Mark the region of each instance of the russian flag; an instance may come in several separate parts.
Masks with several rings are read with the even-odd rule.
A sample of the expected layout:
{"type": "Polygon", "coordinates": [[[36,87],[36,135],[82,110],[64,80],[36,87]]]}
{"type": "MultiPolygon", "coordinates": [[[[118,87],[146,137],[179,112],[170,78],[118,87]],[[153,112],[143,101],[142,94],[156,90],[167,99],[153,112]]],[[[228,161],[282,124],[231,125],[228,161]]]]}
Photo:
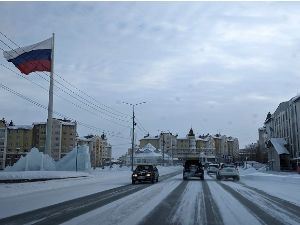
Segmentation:
{"type": "Polygon", "coordinates": [[[3,54],[6,59],[8,62],[12,62],[21,72],[27,75],[32,72],[40,71],[44,71],[51,72],[51,64],[52,42],[52,38],[50,38],[46,40],[33,45],[28,46],[10,51],[4,51],[3,54]]]}

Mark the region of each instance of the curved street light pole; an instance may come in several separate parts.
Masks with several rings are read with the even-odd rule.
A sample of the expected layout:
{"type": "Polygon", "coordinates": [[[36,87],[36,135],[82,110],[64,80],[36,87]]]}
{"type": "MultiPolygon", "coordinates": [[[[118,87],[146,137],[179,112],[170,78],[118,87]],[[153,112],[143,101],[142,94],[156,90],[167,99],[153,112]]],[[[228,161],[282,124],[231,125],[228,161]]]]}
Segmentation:
{"type": "Polygon", "coordinates": [[[134,106],[138,105],[145,103],[147,102],[136,103],[138,104],[133,104],[125,102],[122,103],[126,104],[131,105],[133,106],[133,118],[132,116],[133,121],[132,136],[132,142],[131,157],[131,171],[133,171],[133,160],[134,144],[134,127],[136,124],[134,120],[135,116],[134,115],[134,106]]]}

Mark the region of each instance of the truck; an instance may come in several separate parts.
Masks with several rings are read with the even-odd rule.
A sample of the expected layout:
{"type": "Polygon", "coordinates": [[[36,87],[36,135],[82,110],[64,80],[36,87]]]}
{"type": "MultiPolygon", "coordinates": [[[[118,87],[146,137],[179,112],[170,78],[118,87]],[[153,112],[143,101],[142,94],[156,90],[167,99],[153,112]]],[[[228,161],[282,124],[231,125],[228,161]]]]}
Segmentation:
{"type": "Polygon", "coordinates": [[[183,170],[183,180],[186,180],[192,177],[198,177],[202,180],[204,180],[204,169],[202,164],[201,161],[192,159],[187,159],[185,162],[183,170]]]}

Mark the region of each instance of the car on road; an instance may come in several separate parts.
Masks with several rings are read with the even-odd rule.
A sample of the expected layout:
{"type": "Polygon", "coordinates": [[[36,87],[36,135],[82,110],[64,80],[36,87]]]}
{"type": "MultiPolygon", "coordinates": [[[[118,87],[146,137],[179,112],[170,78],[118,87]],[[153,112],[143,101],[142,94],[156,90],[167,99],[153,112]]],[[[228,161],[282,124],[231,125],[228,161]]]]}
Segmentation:
{"type": "Polygon", "coordinates": [[[138,165],[134,171],[133,170],[132,177],[132,184],[135,184],[136,181],[141,182],[150,181],[148,182],[154,183],[155,181],[158,182],[159,177],[159,173],[157,167],[153,165],[138,165]]]}
{"type": "Polygon", "coordinates": [[[231,178],[234,180],[239,181],[240,179],[239,171],[235,164],[229,164],[221,163],[216,173],[216,177],[218,181],[219,180],[231,178]]]}
{"type": "Polygon", "coordinates": [[[207,170],[207,174],[214,173],[215,175],[219,167],[219,164],[214,164],[212,163],[208,165],[207,170]]]}
{"type": "Polygon", "coordinates": [[[189,159],[185,161],[183,172],[183,179],[186,180],[189,178],[194,177],[198,177],[202,180],[204,180],[204,169],[202,163],[198,160],[189,160],[189,159]]]}

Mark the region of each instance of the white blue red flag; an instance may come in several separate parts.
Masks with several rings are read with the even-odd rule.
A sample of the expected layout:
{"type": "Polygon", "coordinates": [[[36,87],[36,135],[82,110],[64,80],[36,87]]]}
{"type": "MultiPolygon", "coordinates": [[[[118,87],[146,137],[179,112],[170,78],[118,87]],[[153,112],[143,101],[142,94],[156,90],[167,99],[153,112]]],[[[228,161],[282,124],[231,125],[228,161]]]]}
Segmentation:
{"type": "Polygon", "coordinates": [[[32,72],[40,71],[44,71],[51,72],[51,64],[52,42],[52,38],[50,38],[46,40],[33,45],[27,46],[22,48],[18,48],[14,50],[10,51],[4,51],[3,54],[6,59],[8,62],[12,62],[21,72],[27,75],[32,72]]]}

